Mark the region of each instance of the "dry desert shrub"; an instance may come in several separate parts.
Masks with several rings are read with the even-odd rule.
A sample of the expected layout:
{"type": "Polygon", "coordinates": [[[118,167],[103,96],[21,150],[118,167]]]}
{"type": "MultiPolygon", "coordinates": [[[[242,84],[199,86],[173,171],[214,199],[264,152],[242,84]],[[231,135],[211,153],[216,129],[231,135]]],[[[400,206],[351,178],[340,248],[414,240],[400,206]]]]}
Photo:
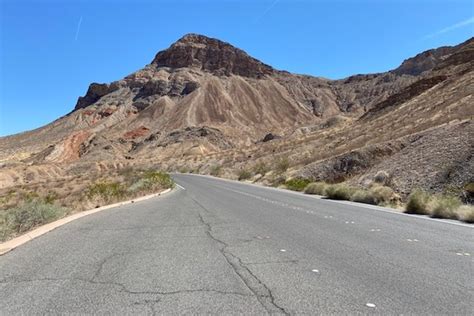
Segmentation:
{"type": "Polygon", "coordinates": [[[238,180],[241,181],[250,179],[252,177],[252,173],[246,169],[242,169],[237,172],[238,180]]]}
{"type": "Polygon", "coordinates": [[[455,196],[437,195],[432,200],[430,206],[431,211],[430,212],[430,216],[435,218],[458,219],[459,217],[458,210],[462,204],[461,200],[455,196]]]}
{"type": "Polygon", "coordinates": [[[278,173],[285,173],[288,169],[290,165],[288,158],[284,157],[279,159],[275,162],[275,171],[278,173]]]}
{"type": "Polygon", "coordinates": [[[457,211],[459,219],[467,223],[474,223],[474,206],[472,205],[464,205],[460,207],[459,208],[457,211]]]}
{"type": "Polygon", "coordinates": [[[215,165],[210,168],[210,175],[217,177],[221,175],[222,171],[222,166],[218,165],[215,165]]]}
{"type": "Polygon", "coordinates": [[[418,189],[410,194],[405,210],[406,213],[426,215],[437,218],[452,219],[458,219],[470,223],[474,222],[474,207],[471,205],[463,205],[460,199],[456,196],[443,194],[433,195],[418,189]]]}
{"type": "Polygon", "coordinates": [[[430,199],[430,195],[426,192],[422,190],[418,189],[415,189],[409,196],[408,201],[406,205],[405,212],[411,214],[415,214],[428,215],[430,214],[429,205],[430,199]]]}
{"type": "Polygon", "coordinates": [[[357,189],[355,188],[342,183],[337,184],[329,185],[327,189],[326,190],[326,195],[329,199],[340,200],[351,200],[351,196],[355,193],[357,189]]]}
{"type": "Polygon", "coordinates": [[[273,176],[270,180],[270,185],[273,187],[278,187],[284,185],[286,181],[286,177],[282,175],[273,175],[273,176]]]}
{"type": "Polygon", "coordinates": [[[270,168],[263,162],[259,162],[254,166],[253,170],[255,174],[259,174],[263,176],[270,171],[270,168]]]}
{"type": "Polygon", "coordinates": [[[390,187],[379,185],[375,185],[370,188],[369,191],[372,195],[374,199],[376,204],[381,205],[386,205],[395,200],[396,199],[396,195],[394,191],[390,187]]]}
{"type": "Polygon", "coordinates": [[[351,197],[351,199],[352,201],[362,203],[376,205],[377,203],[373,193],[367,190],[360,189],[356,191],[355,191],[351,197]]]}
{"type": "Polygon", "coordinates": [[[326,191],[328,186],[326,183],[322,182],[315,182],[307,185],[303,193],[310,194],[325,196],[326,195],[326,191]]]}

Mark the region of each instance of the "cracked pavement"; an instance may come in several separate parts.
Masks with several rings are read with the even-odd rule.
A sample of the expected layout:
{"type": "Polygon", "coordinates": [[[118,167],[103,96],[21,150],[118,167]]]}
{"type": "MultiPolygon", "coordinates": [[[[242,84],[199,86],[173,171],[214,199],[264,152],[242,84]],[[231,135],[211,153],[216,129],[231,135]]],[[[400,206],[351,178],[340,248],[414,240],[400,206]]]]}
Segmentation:
{"type": "Polygon", "coordinates": [[[474,254],[472,228],[388,213],[359,206],[340,204],[292,193],[191,175],[176,175],[175,180],[183,186],[164,196],[112,209],[79,219],[38,238],[0,257],[0,314],[62,314],[66,313],[99,314],[324,314],[388,314],[472,314],[471,302],[473,297],[472,256],[456,256],[456,250],[474,254]],[[407,238],[417,238],[418,243],[406,243],[407,238]],[[347,220],[356,222],[350,225],[345,224],[347,220]]]}

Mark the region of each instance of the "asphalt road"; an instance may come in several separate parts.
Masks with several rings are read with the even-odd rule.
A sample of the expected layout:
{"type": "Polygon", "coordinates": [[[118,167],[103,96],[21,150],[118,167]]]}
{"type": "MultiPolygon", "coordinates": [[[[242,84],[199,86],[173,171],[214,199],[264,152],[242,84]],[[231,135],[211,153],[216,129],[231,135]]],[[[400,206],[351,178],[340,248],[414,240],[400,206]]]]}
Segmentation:
{"type": "Polygon", "coordinates": [[[273,313],[296,314],[473,314],[473,261],[474,257],[473,230],[471,226],[394,213],[361,205],[354,205],[319,199],[295,193],[205,177],[176,174],[177,189],[164,196],[112,209],[79,219],[38,238],[0,257],[0,314],[91,313],[98,314],[260,314],[273,313]]]}

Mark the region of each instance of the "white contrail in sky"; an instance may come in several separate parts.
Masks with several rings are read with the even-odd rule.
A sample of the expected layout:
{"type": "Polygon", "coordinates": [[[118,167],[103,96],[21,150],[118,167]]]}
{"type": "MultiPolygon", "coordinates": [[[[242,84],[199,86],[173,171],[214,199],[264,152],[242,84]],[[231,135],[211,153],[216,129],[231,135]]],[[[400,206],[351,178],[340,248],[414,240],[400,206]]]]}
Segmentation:
{"type": "Polygon", "coordinates": [[[274,1],[273,1],[269,7],[255,20],[255,24],[256,23],[259,21],[272,9],[280,0],[276,0],[274,1]]]}
{"type": "Polygon", "coordinates": [[[80,29],[82,22],[83,17],[81,15],[77,26],[75,38],[75,41],[77,41],[79,35],[80,29]]]}
{"type": "Polygon", "coordinates": [[[451,31],[459,28],[464,27],[469,25],[474,24],[474,15],[473,17],[444,28],[434,33],[428,35],[424,37],[426,39],[434,37],[451,31]]]}

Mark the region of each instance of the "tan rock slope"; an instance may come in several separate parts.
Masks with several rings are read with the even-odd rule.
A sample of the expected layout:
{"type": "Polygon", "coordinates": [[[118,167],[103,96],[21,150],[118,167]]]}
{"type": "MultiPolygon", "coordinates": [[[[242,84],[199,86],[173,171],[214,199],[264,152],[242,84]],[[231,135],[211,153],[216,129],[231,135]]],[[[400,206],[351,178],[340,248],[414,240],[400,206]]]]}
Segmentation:
{"type": "Polygon", "coordinates": [[[333,80],[293,74],[272,68],[227,43],[200,35],[188,34],[165,50],[158,53],[149,65],[121,80],[106,84],[91,83],[85,96],[81,97],[71,113],[39,129],[11,136],[0,138],[0,188],[51,181],[87,172],[102,172],[131,165],[163,167],[173,169],[184,167],[206,172],[218,164],[228,176],[235,176],[235,171],[252,165],[259,161],[269,164],[280,157],[288,157],[292,164],[287,176],[302,176],[330,181],[350,180],[362,184],[379,170],[387,170],[393,175],[395,189],[402,193],[409,192],[415,185],[438,192],[452,185],[460,187],[473,180],[473,96],[474,42],[472,38],[462,44],[427,51],[405,61],[397,69],[383,73],[353,76],[342,80],[333,80]],[[277,136],[264,138],[269,133],[277,136]]]}

